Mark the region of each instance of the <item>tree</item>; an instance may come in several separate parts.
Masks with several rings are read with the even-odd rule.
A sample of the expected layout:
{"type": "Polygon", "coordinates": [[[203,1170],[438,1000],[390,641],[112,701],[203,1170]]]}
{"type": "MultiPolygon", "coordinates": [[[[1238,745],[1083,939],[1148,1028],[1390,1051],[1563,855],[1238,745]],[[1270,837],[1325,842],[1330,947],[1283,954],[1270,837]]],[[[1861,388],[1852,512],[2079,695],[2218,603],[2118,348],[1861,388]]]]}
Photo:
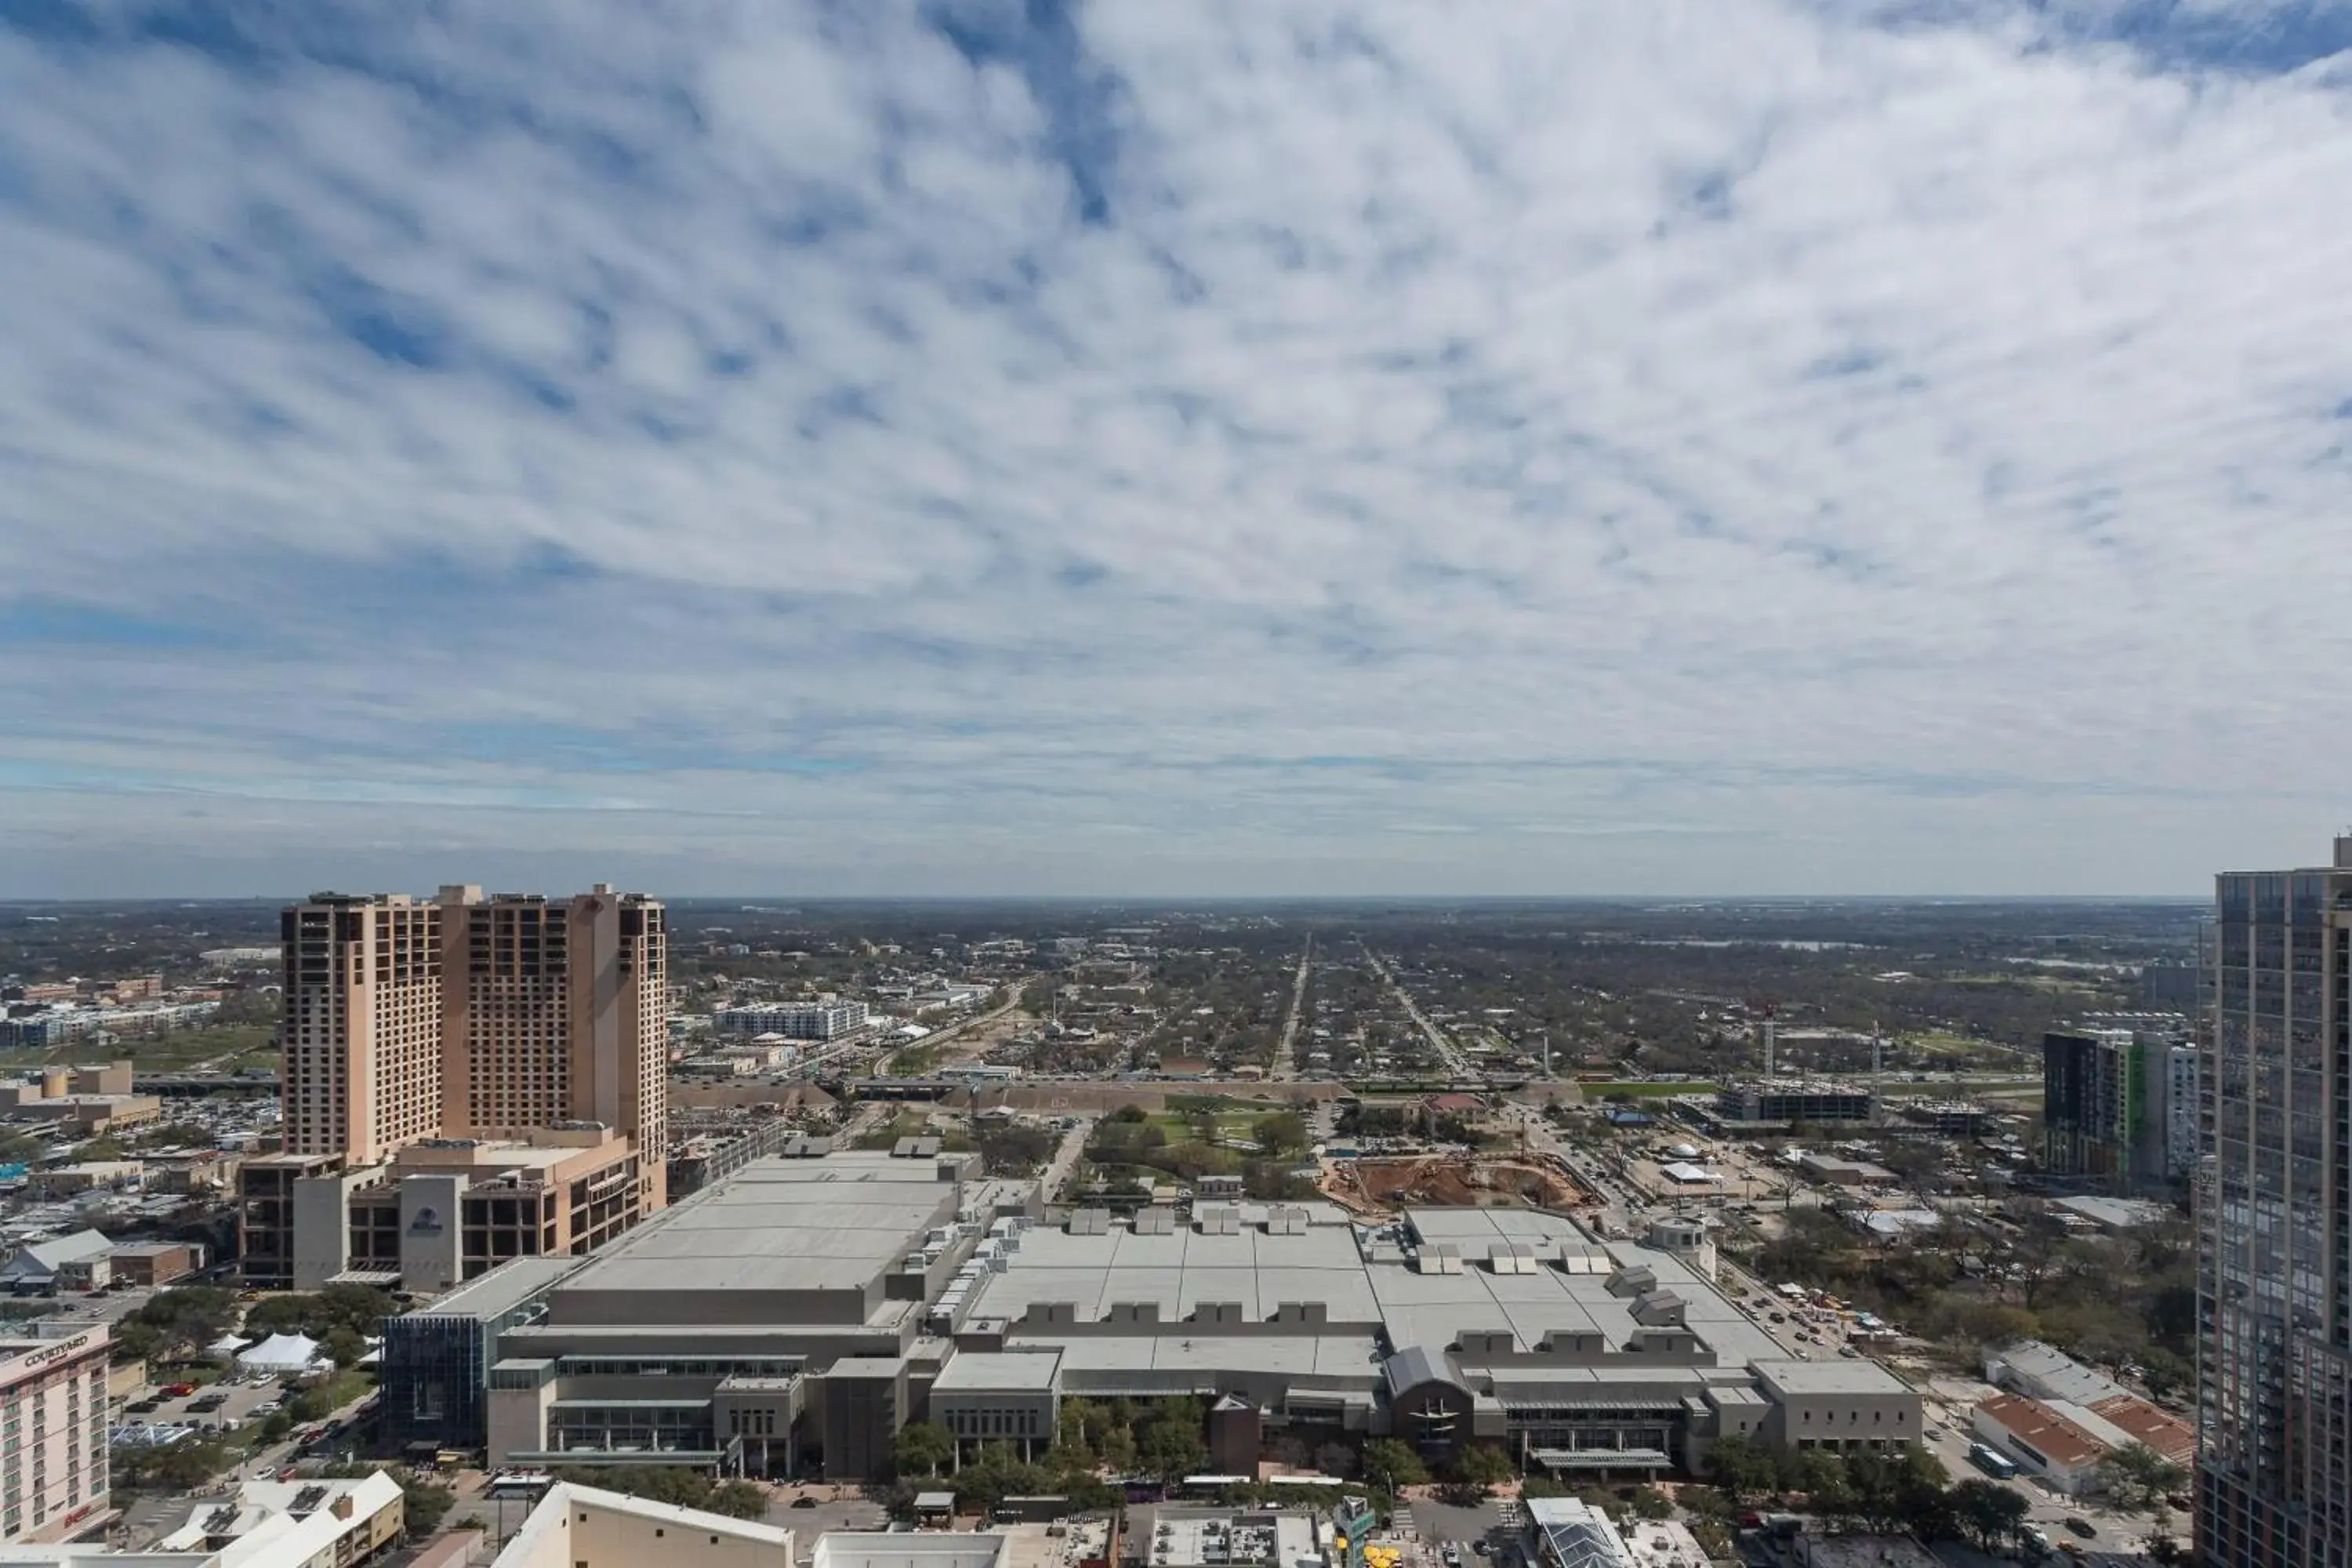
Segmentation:
{"type": "Polygon", "coordinates": [[[327,1331],[320,1342],[322,1350],[341,1367],[351,1367],[368,1352],[364,1338],[348,1327],[339,1325],[327,1331]]]}
{"type": "Polygon", "coordinates": [[[2187,1468],[2168,1459],[2144,1443],[2133,1443],[2111,1452],[2098,1466],[2098,1478],[2116,1504],[2126,1511],[2142,1511],[2155,1507],[2167,1494],[2179,1490],[2189,1482],[2187,1468]]]}
{"type": "Polygon", "coordinates": [[[1774,1453],[1748,1436],[1734,1435],[1719,1438],[1706,1450],[1706,1468],[1709,1478],[1736,1503],[1742,1503],[1776,1489],[1780,1468],[1774,1453]]]}
{"type": "Polygon", "coordinates": [[[1673,1517],[1675,1510],[1674,1502],[1660,1487],[1646,1484],[1634,1489],[1627,1502],[1637,1518],[1652,1521],[1662,1521],[1673,1517]]]}
{"type": "Polygon", "coordinates": [[[1517,1473],[1516,1467],[1500,1448],[1489,1444],[1469,1444],[1461,1448],[1454,1459],[1453,1468],[1456,1477],[1465,1485],[1482,1493],[1495,1486],[1511,1479],[1517,1473]]]}
{"type": "Polygon", "coordinates": [[[1138,1461],[1144,1469],[1171,1481],[1197,1471],[1205,1459],[1205,1447],[1202,1438],[1206,1416],[1198,1400],[1189,1396],[1156,1403],[1139,1425],[1136,1440],[1138,1461]]]}
{"type": "Polygon", "coordinates": [[[1837,1520],[1853,1516],[1857,1501],[1856,1492],[1842,1455],[1828,1450],[1817,1448],[1799,1451],[1798,1489],[1805,1493],[1813,1510],[1837,1520]]]}
{"type": "Polygon", "coordinates": [[[709,1511],[735,1519],[756,1520],[764,1518],[769,1501],[767,1491],[756,1483],[740,1479],[730,1479],[714,1486],[701,1507],[709,1511]]]}
{"type": "Polygon", "coordinates": [[[1404,1487],[1425,1484],[1429,1479],[1426,1468],[1410,1446],[1392,1438],[1380,1438],[1365,1443],[1363,1449],[1362,1471],[1365,1478],[1384,1491],[1392,1493],[1404,1487]]]}
{"type": "Polygon", "coordinates": [[[2029,1505],[2023,1494],[1990,1480],[1970,1478],[1953,1487],[1950,1496],[1954,1517],[1961,1533],[1984,1551],[1997,1552],[2015,1542],[2027,1519],[2029,1505]]]}
{"type": "Polygon", "coordinates": [[[1286,1111],[1259,1119],[1253,1126],[1254,1135],[1263,1149],[1269,1153],[1295,1153],[1305,1150],[1309,1144],[1309,1130],[1306,1120],[1295,1111],[1286,1111]]]}
{"type": "Polygon", "coordinates": [[[899,1476],[935,1476],[954,1459],[957,1441],[945,1425],[934,1420],[908,1424],[898,1432],[894,1446],[894,1468],[899,1476]]]}
{"type": "Polygon", "coordinates": [[[425,1479],[404,1468],[394,1468],[390,1472],[401,1487],[404,1496],[404,1530],[411,1539],[419,1539],[432,1534],[455,1504],[457,1494],[452,1488],[425,1479]]]}

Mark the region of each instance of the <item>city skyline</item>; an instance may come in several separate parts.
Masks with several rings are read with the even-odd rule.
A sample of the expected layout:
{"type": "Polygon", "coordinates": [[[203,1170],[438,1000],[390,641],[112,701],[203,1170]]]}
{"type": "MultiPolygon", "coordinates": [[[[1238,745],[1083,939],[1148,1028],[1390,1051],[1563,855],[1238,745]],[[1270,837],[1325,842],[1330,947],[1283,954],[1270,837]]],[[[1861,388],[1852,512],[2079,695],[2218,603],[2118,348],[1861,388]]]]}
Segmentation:
{"type": "Polygon", "coordinates": [[[1582,8],[994,4],[643,11],[458,3],[424,26],[329,6],[23,7],[0,23],[0,333],[1,897],[201,897],[341,886],[577,885],[599,875],[690,896],[2200,895],[2214,867],[2292,863],[2344,768],[2329,661],[2279,654],[2334,646],[2352,379],[2339,193],[2352,186],[2352,12],[2280,0],[1610,3],[1582,8]]]}

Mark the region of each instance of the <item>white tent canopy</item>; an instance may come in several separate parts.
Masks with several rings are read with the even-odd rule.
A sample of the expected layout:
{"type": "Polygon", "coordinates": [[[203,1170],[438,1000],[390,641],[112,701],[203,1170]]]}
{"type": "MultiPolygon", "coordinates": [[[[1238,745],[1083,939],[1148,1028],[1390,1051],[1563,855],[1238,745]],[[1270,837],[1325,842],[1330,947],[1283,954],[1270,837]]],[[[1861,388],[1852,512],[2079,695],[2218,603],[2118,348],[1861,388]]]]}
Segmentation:
{"type": "Polygon", "coordinates": [[[222,1356],[234,1355],[248,1342],[233,1333],[224,1335],[207,1347],[210,1353],[222,1356]]]}
{"type": "Polygon", "coordinates": [[[318,1342],[299,1334],[275,1334],[238,1354],[236,1358],[239,1366],[245,1370],[269,1373],[306,1371],[320,1359],[320,1353],[318,1342]]]}

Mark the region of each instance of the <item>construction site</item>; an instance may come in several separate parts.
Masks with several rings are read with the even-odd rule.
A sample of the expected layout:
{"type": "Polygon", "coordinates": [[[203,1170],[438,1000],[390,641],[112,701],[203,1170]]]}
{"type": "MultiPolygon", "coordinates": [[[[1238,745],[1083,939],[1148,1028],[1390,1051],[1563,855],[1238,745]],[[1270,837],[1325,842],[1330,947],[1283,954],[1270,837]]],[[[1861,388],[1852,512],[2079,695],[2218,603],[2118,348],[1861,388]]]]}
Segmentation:
{"type": "Polygon", "coordinates": [[[1323,1194],[1358,1216],[1386,1216],[1410,1207],[1530,1207],[1567,1213],[1599,1201],[1588,1188],[1555,1162],[1537,1155],[1499,1155],[1452,1152],[1341,1160],[1327,1164],[1317,1184],[1323,1194]]]}

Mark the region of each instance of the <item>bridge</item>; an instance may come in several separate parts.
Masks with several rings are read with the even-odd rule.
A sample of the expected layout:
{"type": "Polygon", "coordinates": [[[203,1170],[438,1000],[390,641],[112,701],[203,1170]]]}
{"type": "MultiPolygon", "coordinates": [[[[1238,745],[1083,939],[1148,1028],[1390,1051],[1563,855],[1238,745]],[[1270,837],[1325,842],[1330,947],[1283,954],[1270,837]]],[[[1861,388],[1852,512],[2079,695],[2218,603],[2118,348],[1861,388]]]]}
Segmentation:
{"type": "Polygon", "coordinates": [[[134,1075],[133,1092],[165,1098],[197,1098],[222,1095],[249,1095],[276,1097],[279,1091],[279,1078],[274,1071],[263,1074],[215,1074],[134,1075]]]}

